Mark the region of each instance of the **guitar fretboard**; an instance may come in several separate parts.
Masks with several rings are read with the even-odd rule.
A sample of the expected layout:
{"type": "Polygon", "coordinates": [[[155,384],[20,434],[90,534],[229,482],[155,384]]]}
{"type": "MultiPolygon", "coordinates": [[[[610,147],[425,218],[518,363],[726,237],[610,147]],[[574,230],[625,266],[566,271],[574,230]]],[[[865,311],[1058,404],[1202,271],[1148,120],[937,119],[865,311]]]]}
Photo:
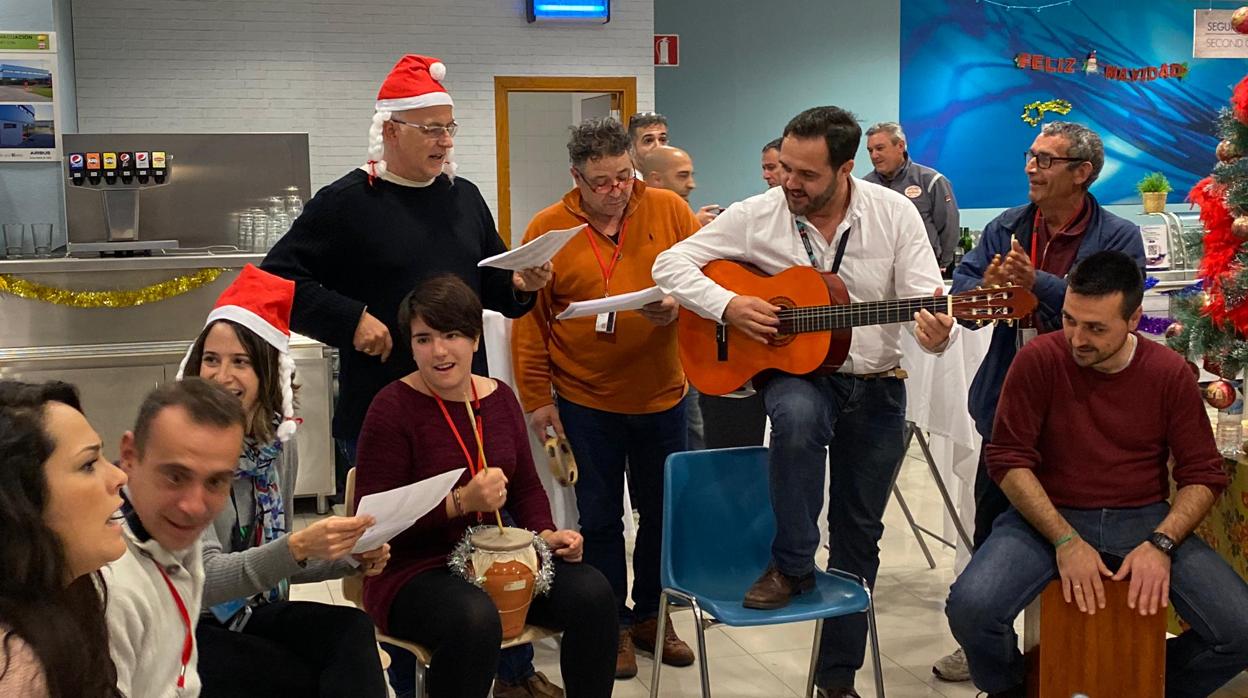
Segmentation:
{"type": "Polygon", "coordinates": [[[948,312],[949,300],[943,296],[929,296],[917,298],[855,303],[843,305],[809,306],[781,310],[777,314],[781,321],[780,334],[790,334],[905,322],[912,321],[915,313],[924,308],[931,312],[948,312]]]}

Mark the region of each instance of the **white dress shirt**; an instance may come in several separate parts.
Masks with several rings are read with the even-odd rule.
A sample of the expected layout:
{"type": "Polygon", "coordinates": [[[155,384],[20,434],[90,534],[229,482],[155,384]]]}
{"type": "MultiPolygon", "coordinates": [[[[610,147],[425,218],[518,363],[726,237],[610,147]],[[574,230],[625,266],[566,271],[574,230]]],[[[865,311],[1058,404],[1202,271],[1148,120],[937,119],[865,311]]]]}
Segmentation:
{"type": "MultiPolygon", "coordinates": [[[[830,271],[842,236],[851,231],[838,274],[844,282],[851,302],[879,301],[932,295],[943,282],[921,217],[911,202],[899,193],[850,176],[851,189],[848,211],[830,243],[803,217],[819,271],[830,271]]],[[[733,204],[695,234],[658,255],[651,274],[656,284],[686,307],[704,317],[721,322],[729,301],[737,294],[711,281],[700,269],[711,261],[722,259],[747,262],[772,275],[794,266],[810,266],[810,259],[796,227],[796,217],[788,210],[783,187],[773,187],[764,193],[733,204]]],[[[900,324],[854,327],[849,355],[839,372],[863,374],[898,368],[902,357],[900,324]]]]}

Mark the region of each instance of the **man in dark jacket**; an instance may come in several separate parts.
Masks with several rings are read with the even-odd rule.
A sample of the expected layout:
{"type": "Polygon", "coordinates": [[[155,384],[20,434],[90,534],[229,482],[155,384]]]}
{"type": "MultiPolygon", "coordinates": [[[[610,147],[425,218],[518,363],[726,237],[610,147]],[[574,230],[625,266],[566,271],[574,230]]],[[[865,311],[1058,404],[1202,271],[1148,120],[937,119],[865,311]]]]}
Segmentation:
{"type": "MultiPolygon", "coordinates": [[[[954,273],[952,293],[959,293],[982,286],[1019,285],[1032,291],[1040,302],[1034,314],[1016,325],[998,324],[993,331],[990,347],[971,385],[967,406],[986,447],[990,441],[998,399],[1007,371],[1019,347],[1038,334],[1062,329],[1061,310],[1066,289],[1066,276],[1075,263],[1101,250],[1121,250],[1137,262],[1143,274],[1145,259],[1139,226],[1104,210],[1088,190],[1103,169],[1104,147],[1098,135],[1083,125],[1066,122],[1046,123],[1025,155],[1030,204],[1006,210],[987,224],[976,247],[964,257],[954,273]]],[[[982,449],[974,488],[976,510],[973,543],[977,550],[991,532],[993,521],[1010,507],[1009,500],[987,473],[982,449]]],[[[970,679],[962,649],[937,661],[932,670],[941,679],[957,681],[970,679]]]]}

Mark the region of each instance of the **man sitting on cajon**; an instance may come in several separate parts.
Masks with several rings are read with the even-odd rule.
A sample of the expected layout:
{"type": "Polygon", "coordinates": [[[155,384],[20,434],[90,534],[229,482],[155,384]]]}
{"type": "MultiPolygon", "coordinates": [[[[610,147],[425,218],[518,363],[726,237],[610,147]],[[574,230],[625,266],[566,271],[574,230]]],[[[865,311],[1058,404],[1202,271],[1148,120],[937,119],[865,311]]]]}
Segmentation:
{"type": "Polygon", "coordinates": [[[1182,356],[1134,333],[1142,312],[1143,281],[1135,261],[1120,252],[1106,251],[1089,256],[1070,274],[1063,309],[1063,332],[1043,335],[1021,348],[1005,380],[987,454],[988,472],[1000,485],[1013,506],[996,520],[991,534],[952,587],[946,609],[953,634],[965,650],[974,685],[994,696],[1023,696],[1025,666],[1012,625],[1015,618],[1053,579],[1061,578],[1064,599],[1090,615],[1106,605],[1102,577],[1130,581],[1127,605],[1145,616],[1158,613],[1172,601],[1191,629],[1167,642],[1166,697],[1207,696],[1248,666],[1248,587],[1232,568],[1192,532],[1228,482],[1196,384],[1182,356]],[[1168,502],[1167,460],[1172,453],[1177,490],[1172,507],[1168,502]]]}

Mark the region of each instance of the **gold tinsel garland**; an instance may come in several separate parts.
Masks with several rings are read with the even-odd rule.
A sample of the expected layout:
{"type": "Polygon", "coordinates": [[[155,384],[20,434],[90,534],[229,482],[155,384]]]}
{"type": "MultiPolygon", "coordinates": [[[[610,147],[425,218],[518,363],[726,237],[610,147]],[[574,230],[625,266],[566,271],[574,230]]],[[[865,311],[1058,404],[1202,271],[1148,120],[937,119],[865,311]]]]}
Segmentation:
{"type": "Polygon", "coordinates": [[[166,300],[189,292],[215,281],[227,269],[221,268],[207,268],[134,290],[72,290],[53,287],[37,283],[6,274],[0,274],[0,293],[13,295],[22,298],[75,308],[127,308],[166,300]]]}
{"type": "Polygon", "coordinates": [[[1032,126],[1037,126],[1044,117],[1045,112],[1051,111],[1063,115],[1068,114],[1072,108],[1072,104],[1064,99],[1054,99],[1046,101],[1035,101],[1030,103],[1025,106],[1021,118],[1026,122],[1032,126]],[[1031,114],[1035,111],[1034,115],[1031,114]]]}

